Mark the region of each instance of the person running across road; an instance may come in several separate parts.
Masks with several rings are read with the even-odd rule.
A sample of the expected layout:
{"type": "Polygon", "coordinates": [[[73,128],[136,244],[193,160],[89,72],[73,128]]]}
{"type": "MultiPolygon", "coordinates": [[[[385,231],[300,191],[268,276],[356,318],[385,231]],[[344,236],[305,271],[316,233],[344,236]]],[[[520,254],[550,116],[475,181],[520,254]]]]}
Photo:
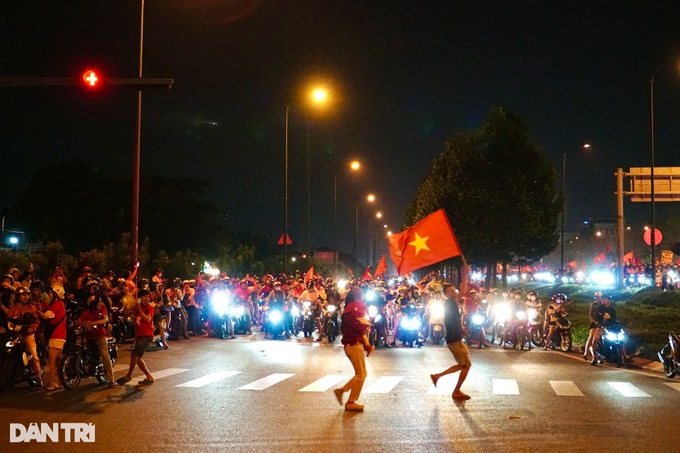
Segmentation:
{"type": "Polygon", "coordinates": [[[460,311],[457,300],[455,287],[450,284],[443,284],[443,292],[446,298],[444,305],[444,319],[446,331],[446,340],[447,346],[455,358],[457,365],[452,366],[440,373],[430,375],[432,381],[436,388],[439,379],[443,376],[461,371],[460,372],[459,378],[452,395],[453,400],[466,400],[471,398],[460,390],[469,372],[471,365],[468,348],[463,342],[464,329],[461,324],[460,311]]]}
{"type": "Polygon", "coordinates": [[[153,324],[154,308],[150,305],[151,295],[148,290],[143,289],[138,291],[139,300],[139,304],[133,308],[133,315],[136,320],[135,329],[136,337],[133,349],[131,353],[129,368],[127,374],[118,380],[118,384],[124,385],[131,380],[134,369],[138,364],[140,370],[145,374],[146,378],[138,382],[138,385],[149,385],[154,383],[154,379],[149,371],[145,362],[142,357],[147,347],[152,343],[154,328],[153,324]]]}
{"type": "Polygon", "coordinates": [[[342,317],[342,341],[345,353],[354,368],[355,376],[346,383],[342,388],[333,390],[339,402],[342,406],[343,393],[350,391],[350,395],[345,407],[346,411],[360,412],[364,409],[363,405],[357,403],[367,375],[366,371],[364,339],[371,324],[365,318],[366,307],[363,298],[363,290],[356,288],[346,295],[346,305],[342,317]]]}

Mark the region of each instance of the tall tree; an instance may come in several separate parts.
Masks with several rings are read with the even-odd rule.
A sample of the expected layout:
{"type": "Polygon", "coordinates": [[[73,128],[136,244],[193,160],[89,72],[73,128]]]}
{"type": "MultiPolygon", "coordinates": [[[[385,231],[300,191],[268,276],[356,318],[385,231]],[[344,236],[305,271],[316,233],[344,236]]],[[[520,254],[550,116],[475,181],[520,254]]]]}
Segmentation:
{"type": "Polygon", "coordinates": [[[456,134],[446,142],[445,149],[434,161],[430,171],[418,189],[417,194],[407,213],[406,223],[410,225],[439,208],[445,208],[466,256],[473,264],[486,266],[495,276],[495,263],[501,262],[538,260],[557,246],[557,216],[561,208],[561,199],[555,187],[556,170],[543,150],[529,134],[527,126],[521,118],[501,108],[493,108],[484,123],[476,130],[456,134]]]}

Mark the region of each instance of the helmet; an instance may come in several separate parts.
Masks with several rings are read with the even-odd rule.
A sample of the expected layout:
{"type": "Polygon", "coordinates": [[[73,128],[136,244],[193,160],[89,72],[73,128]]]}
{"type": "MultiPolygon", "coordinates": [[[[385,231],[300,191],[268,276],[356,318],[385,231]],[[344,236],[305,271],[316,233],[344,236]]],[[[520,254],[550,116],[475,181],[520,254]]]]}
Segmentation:
{"type": "Polygon", "coordinates": [[[567,301],[567,297],[565,294],[561,293],[555,293],[557,294],[552,294],[554,295],[550,298],[555,302],[560,303],[562,303],[567,301]]]}
{"type": "Polygon", "coordinates": [[[531,290],[527,292],[527,297],[533,296],[538,297],[538,295],[536,291],[532,290],[531,290]]]}
{"type": "Polygon", "coordinates": [[[8,270],[8,274],[12,274],[16,272],[16,273],[20,272],[17,270],[19,269],[15,267],[13,268],[12,268],[8,270]]]}
{"type": "Polygon", "coordinates": [[[91,288],[89,287],[95,286],[99,286],[100,284],[100,283],[99,279],[89,279],[86,284],[86,287],[91,288]]]}
{"type": "Polygon", "coordinates": [[[44,286],[42,282],[38,280],[31,282],[29,289],[32,290],[36,288],[38,288],[42,291],[46,290],[45,289],[44,286]]]}
{"type": "Polygon", "coordinates": [[[104,275],[109,276],[112,278],[116,276],[115,275],[114,271],[110,270],[104,275]]]}
{"type": "Polygon", "coordinates": [[[12,275],[8,273],[3,276],[3,280],[6,279],[10,280],[10,283],[13,284],[14,284],[14,279],[12,275]]]}
{"type": "Polygon", "coordinates": [[[57,295],[58,298],[63,300],[65,296],[65,291],[63,287],[59,286],[55,287],[53,287],[51,288],[53,292],[57,295]]]}
{"type": "Polygon", "coordinates": [[[82,271],[83,273],[88,272],[92,272],[92,268],[89,266],[84,266],[82,269],[82,271]]]}
{"type": "Polygon", "coordinates": [[[597,299],[597,298],[601,298],[603,297],[603,293],[600,291],[596,291],[594,294],[594,298],[597,299]]]}
{"type": "Polygon", "coordinates": [[[24,286],[20,287],[14,293],[18,296],[22,294],[30,294],[30,289],[24,286]]]}

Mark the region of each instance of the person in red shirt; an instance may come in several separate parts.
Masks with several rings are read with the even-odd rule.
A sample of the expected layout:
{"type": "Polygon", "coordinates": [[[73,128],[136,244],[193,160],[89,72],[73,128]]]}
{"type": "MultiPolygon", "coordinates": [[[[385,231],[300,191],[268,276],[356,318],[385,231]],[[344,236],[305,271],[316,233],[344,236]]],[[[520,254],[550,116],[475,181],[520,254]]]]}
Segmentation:
{"type": "Polygon", "coordinates": [[[96,347],[99,352],[104,368],[105,378],[108,382],[109,388],[116,388],[117,384],[114,380],[113,369],[111,359],[109,355],[107,339],[106,324],[108,321],[108,313],[101,297],[92,298],[88,305],[88,309],[82,313],[76,324],[85,326],[87,330],[88,347],[92,348],[96,347]]]}
{"type": "Polygon", "coordinates": [[[148,290],[143,289],[138,291],[139,303],[132,309],[136,322],[135,326],[136,340],[131,355],[128,373],[117,381],[121,385],[130,382],[135,366],[139,366],[140,370],[145,374],[146,378],[138,382],[138,385],[150,385],[155,381],[142,357],[146,349],[151,343],[153,339],[154,328],[153,323],[154,307],[150,305],[151,295],[148,290]]]}
{"type": "Polygon", "coordinates": [[[58,379],[57,367],[61,353],[65,344],[67,332],[66,327],[66,309],[63,301],[64,293],[64,289],[60,286],[48,287],[47,293],[51,300],[50,304],[43,304],[43,310],[46,315],[48,311],[53,313],[54,315],[48,322],[45,332],[45,337],[48,342],[48,356],[49,372],[45,373],[45,381],[47,386],[47,390],[53,390],[62,387],[58,379]]]}

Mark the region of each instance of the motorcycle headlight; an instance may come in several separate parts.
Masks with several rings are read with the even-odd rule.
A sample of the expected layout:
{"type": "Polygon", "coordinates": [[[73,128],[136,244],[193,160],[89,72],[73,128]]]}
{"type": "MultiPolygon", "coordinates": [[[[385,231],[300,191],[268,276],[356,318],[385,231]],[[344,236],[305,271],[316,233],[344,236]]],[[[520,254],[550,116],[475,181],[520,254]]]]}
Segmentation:
{"type": "Polygon", "coordinates": [[[495,317],[497,322],[504,322],[509,318],[510,312],[509,306],[506,304],[500,304],[496,306],[495,311],[495,317]]]}
{"type": "Polygon", "coordinates": [[[368,292],[367,290],[366,297],[365,295],[367,301],[372,301],[375,299],[376,295],[374,291],[370,290],[368,292]]]}
{"type": "Polygon", "coordinates": [[[482,315],[476,314],[472,316],[472,323],[476,325],[482,325],[484,322],[484,318],[482,315]]]}
{"type": "Polygon", "coordinates": [[[282,313],[280,311],[274,310],[276,311],[272,311],[269,315],[269,320],[274,323],[277,323],[281,321],[282,317],[282,313]]]}
{"type": "Polygon", "coordinates": [[[327,309],[329,313],[334,313],[337,309],[338,308],[334,305],[328,305],[327,309]]]}
{"type": "Polygon", "coordinates": [[[298,307],[294,307],[291,309],[291,313],[293,317],[298,317],[300,315],[300,311],[298,307]]]}
{"type": "Polygon", "coordinates": [[[524,320],[526,317],[526,312],[522,311],[517,311],[516,314],[517,319],[520,320],[524,320]]]}
{"type": "Polygon", "coordinates": [[[537,313],[536,309],[531,308],[533,309],[528,309],[527,312],[528,319],[533,320],[537,317],[537,313]]]}
{"type": "Polygon", "coordinates": [[[222,292],[217,292],[212,295],[211,302],[212,300],[213,309],[218,316],[222,316],[228,312],[229,299],[226,293],[222,292]]]}
{"type": "Polygon", "coordinates": [[[373,318],[377,316],[378,312],[378,310],[376,306],[372,305],[368,307],[368,316],[373,318]]]}
{"type": "Polygon", "coordinates": [[[303,307],[306,309],[309,309],[307,308],[311,307],[311,301],[304,301],[303,303],[303,307]]]}
{"type": "Polygon", "coordinates": [[[430,310],[431,316],[432,317],[440,318],[444,316],[444,308],[442,303],[436,303],[431,306],[430,310]]]}
{"type": "Polygon", "coordinates": [[[612,341],[616,341],[617,339],[617,334],[613,332],[606,332],[605,336],[607,340],[612,341]]]}
{"type": "Polygon", "coordinates": [[[625,339],[625,333],[623,330],[616,335],[616,339],[619,341],[624,341],[625,339]]]}
{"type": "Polygon", "coordinates": [[[239,317],[243,316],[244,312],[244,308],[239,306],[240,307],[233,307],[231,310],[231,316],[239,318],[237,317],[239,317]]]}

